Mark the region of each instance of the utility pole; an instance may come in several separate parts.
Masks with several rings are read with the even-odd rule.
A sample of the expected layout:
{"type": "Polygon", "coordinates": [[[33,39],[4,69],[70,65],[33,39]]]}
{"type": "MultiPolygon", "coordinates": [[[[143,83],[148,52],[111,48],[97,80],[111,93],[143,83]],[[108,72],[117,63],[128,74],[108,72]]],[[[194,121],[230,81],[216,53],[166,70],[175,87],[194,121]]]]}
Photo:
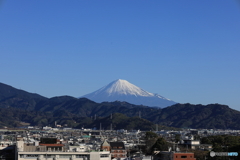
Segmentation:
{"type": "Polygon", "coordinates": [[[102,139],[101,126],[101,122],[100,125],[100,129],[99,130],[101,139],[102,139]]]}

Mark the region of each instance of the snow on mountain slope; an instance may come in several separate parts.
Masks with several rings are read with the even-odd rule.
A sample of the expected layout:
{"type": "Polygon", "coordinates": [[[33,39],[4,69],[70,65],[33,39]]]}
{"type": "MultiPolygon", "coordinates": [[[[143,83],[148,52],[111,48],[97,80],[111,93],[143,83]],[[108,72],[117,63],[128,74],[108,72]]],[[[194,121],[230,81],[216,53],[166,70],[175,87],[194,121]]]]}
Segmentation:
{"type": "Polygon", "coordinates": [[[132,84],[125,80],[119,79],[118,79],[105,86],[98,90],[89,94],[83,96],[81,96],[89,99],[99,103],[106,101],[112,102],[113,101],[125,101],[133,104],[140,105],[144,105],[154,107],[165,107],[170,106],[176,103],[177,102],[172,101],[161,96],[160,95],[151,93],[144,90],[132,84]]]}

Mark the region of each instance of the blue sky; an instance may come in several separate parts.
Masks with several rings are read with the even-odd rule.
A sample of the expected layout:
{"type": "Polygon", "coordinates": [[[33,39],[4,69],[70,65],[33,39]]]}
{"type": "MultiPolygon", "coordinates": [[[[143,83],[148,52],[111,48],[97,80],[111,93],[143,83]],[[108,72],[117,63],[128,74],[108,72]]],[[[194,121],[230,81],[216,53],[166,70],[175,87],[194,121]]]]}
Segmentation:
{"type": "Polygon", "coordinates": [[[73,0],[69,1],[63,0],[43,0],[39,1],[27,0],[0,0],[0,82],[31,92],[37,93],[47,97],[66,95],[78,97],[94,91],[117,79],[124,79],[150,92],[159,94],[180,103],[205,104],[216,103],[225,104],[240,111],[240,2],[236,0],[204,0],[200,1],[186,0],[93,0],[73,0]]]}

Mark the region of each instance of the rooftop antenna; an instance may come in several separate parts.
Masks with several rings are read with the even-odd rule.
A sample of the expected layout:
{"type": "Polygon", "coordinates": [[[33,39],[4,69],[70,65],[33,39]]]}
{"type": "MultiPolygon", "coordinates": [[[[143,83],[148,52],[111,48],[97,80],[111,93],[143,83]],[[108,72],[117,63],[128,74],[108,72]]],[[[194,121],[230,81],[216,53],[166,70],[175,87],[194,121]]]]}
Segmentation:
{"type": "Polygon", "coordinates": [[[101,139],[102,139],[101,126],[101,122],[100,124],[100,135],[101,139]]]}

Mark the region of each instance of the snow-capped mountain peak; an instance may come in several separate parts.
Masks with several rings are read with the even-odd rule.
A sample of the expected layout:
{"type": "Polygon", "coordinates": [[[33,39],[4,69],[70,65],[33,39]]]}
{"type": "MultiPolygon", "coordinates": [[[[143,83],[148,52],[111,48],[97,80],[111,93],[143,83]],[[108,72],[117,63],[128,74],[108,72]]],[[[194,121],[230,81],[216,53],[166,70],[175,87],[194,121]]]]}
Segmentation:
{"type": "Polygon", "coordinates": [[[108,85],[101,89],[104,90],[110,95],[115,94],[117,94],[131,95],[138,96],[153,96],[153,94],[145,91],[138,87],[132,84],[127,81],[122,79],[117,79],[119,80],[114,81],[108,85]]]}
{"type": "Polygon", "coordinates": [[[165,107],[168,106],[175,104],[176,103],[172,101],[161,96],[160,95],[151,93],[144,90],[127,81],[122,79],[119,79],[112,82],[96,91],[81,97],[85,97],[96,102],[113,101],[117,101],[115,100],[121,101],[125,101],[133,104],[151,106],[165,107]]]}

